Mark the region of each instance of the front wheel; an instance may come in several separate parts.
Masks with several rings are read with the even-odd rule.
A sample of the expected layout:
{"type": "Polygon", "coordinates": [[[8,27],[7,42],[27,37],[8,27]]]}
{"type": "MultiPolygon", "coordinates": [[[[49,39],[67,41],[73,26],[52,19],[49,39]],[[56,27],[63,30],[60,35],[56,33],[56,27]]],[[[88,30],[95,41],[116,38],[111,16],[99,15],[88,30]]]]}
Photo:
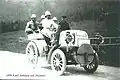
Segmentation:
{"type": "Polygon", "coordinates": [[[96,71],[98,67],[99,63],[99,58],[97,52],[96,54],[95,52],[93,61],[89,64],[85,66],[84,65],[84,69],[89,73],[92,73],[96,71]]]}
{"type": "Polygon", "coordinates": [[[28,61],[33,64],[35,64],[33,65],[37,64],[38,60],[38,49],[35,43],[33,42],[29,42],[26,48],[26,54],[28,58],[28,61]]]}
{"type": "Polygon", "coordinates": [[[57,75],[62,75],[66,69],[66,58],[64,53],[61,49],[57,49],[52,53],[51,60],[51,67],[53,71],[54,74],[57,75]]]}

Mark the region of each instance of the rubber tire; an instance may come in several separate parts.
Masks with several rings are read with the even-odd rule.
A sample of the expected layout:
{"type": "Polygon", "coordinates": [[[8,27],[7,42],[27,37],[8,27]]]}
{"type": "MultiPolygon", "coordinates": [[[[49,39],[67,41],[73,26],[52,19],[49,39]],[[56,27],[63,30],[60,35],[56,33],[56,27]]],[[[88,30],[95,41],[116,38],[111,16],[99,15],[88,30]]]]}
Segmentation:
{"type": "Polygon", "coordinates": [[[35,43],[36,42],[30,41],[32,42],[29,42],[26,48],[26,54],[28,57],[28,61],[32,64],[37,64],[38,62],[38,49],[35,43]],[[32,53],[28,53],[28,50],[32,44],[33,48],[34,46],[35,52],[35,56],[36,54],[35,59],[36,59],[34,63],[31,62],[29,58],[29,55],[32,53]]]}
{"type": "Polygon", "coordinates": [[[95,53],[93,61],[89,64],[85,66],[84,65],[84,70],[85,68],[86,72],[90,73],[94,73],[97,69],[99,64],[99,58],[97,53],[95,53]],[[94,62],[94,67],[91,69],[88,68],[89,65],[93,64],[94,62]]]}
{"type": "MultiPolygon", "coordinates": [[[[52,56],[51,56],[51,68],[52,68],[52,70],[55,75],[59,75],[59,76],[62,75],[66,69],[66,57],[64,53],[61,49],[57,49],[53,51],[52,56]],[[55,68],[53,64],[53,59],[56,59],[54,58],[57,53],[62,58],[62,67],[61,67],[61,70],[60,70],[60,67],[59,68],[60,71],[58,71],[55,68]]],[[[58,66],[57,69],[58,69],[58,66]]],[[[59,65],[60,66],[60,65],[59,65]]]]}

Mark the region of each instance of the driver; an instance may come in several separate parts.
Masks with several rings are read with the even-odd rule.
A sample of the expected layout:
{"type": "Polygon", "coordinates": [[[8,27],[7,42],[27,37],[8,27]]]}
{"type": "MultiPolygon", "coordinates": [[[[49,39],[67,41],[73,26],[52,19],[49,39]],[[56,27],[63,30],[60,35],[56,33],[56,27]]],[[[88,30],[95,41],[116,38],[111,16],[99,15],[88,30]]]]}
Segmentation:
{"type": "Polygon", "coordinates": [[[56,25],[52,18],[52,13],[51,15],[50,11],[47,10],[45,13],[45,19],[43,19],[41,23],[42,23],[43,29],[41,31],[46,40],[47,44],[50,45],[51,45],[50,41],[52,40],[52,36],[50,35],[54,34],[54,29],[58,27],[58,25],[56,25]]]}
{"type": "Polygon", "coordinates": [[[32,14],[31,19],[27,24],[26,26],[25,33],[28,35],[33,33],[34,31],[37,32],[39,28],[38,25],[39,27],[39,22],[36,21],[36,15],[34,14],[32,14]]]}

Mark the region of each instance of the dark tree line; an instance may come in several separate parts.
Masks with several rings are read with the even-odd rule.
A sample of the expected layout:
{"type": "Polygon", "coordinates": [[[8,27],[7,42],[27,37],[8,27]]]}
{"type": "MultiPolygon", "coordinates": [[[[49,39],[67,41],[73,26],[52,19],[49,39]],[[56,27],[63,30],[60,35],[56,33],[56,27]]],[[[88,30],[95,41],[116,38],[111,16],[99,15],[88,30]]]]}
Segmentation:
{"type": "Polygon", "coordinates": [[[15,31],[24,30],[25,28],[24,27],[26,26],[26,22],[28,21],[24,21],[16,20],[14,21],[10,20],[12,21],[1,21],[0,24],[0,31],[1,33],[15,31]]]}
{"type": "MultiPolygon", "coordinates": [[[[21,22],[26,21],[28,21],[32,13],[35,13],[39,19],[42,14],[47,10],[50,10],[52,12],[53,16],[56,16],[60,21],[60,16],[65,15],[67,15],[69,23],[70,22],[78,22],[86,20],[91,20],[95,21],[96,24],[94,30],[95,31],[99,31],[99,28],[102,29],[106,29],[106,32],[104,32],[100,31],[100,32],[106,36],[120,36],[116,33],[119,33],[120,31],[118,19],[119,19],[119,10],[119,0],[51,0],[53,1],[45,0],[35,0],[25,1],[21,0],[17,1],[7,0],[0,0],[0,11],[1,9],[0,15],[0,19],[1,21],[5,21],[6,24],[12,21],[13,20],[21,22]],[[99,22],[102,22],[106,25],[98,28],[98,23],[102,24],[99,22]],[[111,33],[113,34],[108,34],[111,33]]],[[[89,27],[93,28],[91,26],[87,26],[86,29],[89,27]]]]}

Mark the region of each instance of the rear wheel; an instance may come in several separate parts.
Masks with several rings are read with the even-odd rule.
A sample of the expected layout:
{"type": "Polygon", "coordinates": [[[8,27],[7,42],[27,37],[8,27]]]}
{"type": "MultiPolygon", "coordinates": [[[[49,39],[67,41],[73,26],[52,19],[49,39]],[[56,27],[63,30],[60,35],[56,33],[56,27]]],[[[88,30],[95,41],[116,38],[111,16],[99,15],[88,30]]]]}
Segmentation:
{"type": "Polygon", "coordinates": [[[51,60],[51,67],[53,71],[54,74],[57,75],[62,75],[66,69],[66,59],[65,55],[63,51],[59,49],[57,49],[52,53],[51,60]]]}
{"type": "Polygon", "coordinates": [[[33,42],[29,42],[26,48],[26,54],[28,58],[28,61],[33,64],[37,64],[38,60],[38,49],[35,43],[33,42]]]}
{"type": "Polygon", "coordinates": [[[89,64],[85,66],[84,65],[84,69],[89,73],[92,73],[96,71],[98,67],[99,63],[99,58],[97,52],[96,54],[95,52],[93,61],[89,64]]]}

